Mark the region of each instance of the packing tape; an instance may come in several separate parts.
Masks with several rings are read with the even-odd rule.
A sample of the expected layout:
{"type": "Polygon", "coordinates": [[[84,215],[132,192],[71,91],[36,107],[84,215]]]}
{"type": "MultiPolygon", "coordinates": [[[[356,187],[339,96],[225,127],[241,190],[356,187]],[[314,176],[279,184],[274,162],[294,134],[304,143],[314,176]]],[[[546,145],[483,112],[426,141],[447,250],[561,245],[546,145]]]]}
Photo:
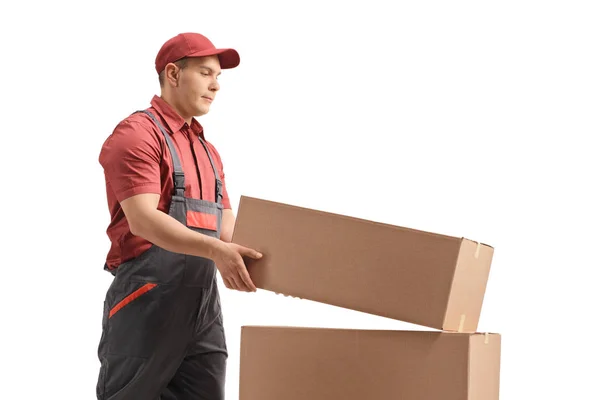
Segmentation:
{"type": "Polygon", "coordinates": [[[477,245],[475,253],[475,256],[474,256],[476,259],[479,258],[480,251],[481,245],[482,244],[478,242],[477,245]]]}
{"type": "Polygon", "coordinates": [[[484,337],[484,344],[488,344],[489,342],[489,333],[487,332],[485,332],[484,337]]]}
{"type": "Polygon", "coordinates": [[[458,328],[458,332],[463,332],[464,325],[466,317],[465,313],[464,315],[463,313],[460,318],[459,326],[458,328]]]}

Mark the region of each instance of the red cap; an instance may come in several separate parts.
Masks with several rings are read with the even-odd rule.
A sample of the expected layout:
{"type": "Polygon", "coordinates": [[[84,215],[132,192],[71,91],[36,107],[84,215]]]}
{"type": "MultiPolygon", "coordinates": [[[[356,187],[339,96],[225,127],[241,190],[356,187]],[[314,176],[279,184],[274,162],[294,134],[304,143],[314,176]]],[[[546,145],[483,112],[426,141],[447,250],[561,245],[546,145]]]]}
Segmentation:
{"type": "Polygon", "coordinates": [[[226,69],[233,68],[239,65],[240,61],[240,56],[236,50],[228,48],[216,48],[210,40],[204,36],[198,33],[181,33],[165,42],[156,56],[155,65],[157,73],[162,72],[168,63],[171,63],[185,57],[198,57],[214,55],[218,55],[221,68],[226,69]]]}

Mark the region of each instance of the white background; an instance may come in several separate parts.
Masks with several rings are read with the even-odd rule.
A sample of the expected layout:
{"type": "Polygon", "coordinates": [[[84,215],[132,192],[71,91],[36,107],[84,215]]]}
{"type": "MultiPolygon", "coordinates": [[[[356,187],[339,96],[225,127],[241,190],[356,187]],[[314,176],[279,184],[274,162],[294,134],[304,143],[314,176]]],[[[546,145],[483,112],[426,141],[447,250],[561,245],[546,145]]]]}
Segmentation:
{"type": "MultiPolygon", "coordinates": [[[[600,92],[600,12],[595,1],[338,1],[253,1],[95,2],[4,2],[0,10],[2,102],[2,200],[1,379],[0,399],[94,399],[99,363],[96,356],[104,295],[112,276],[101,269],[109,244],[105,232],[109,219],[105,196],[103,172],[97,160],[102,143],[122,117],[148,106],[151,96],[160,93],[153,60],[163,41],[183,31],[205,33],[217,46],[237,48],[241,55],[241,66],[223,73],[220,93],[209,115],[199,119],[224,160],[228,188],[235,211],[241,194],[481,241],[496,248],[479,329],[503,334],[501,399],[598,399],[599,316],[598,147],[600,92]]],[[[230,355],[227,379],[227,400],[237,399],[240,326],[255,324],[397,329],[418,329],[422,327],[260,291],[251,295],[221,288],[230,355]]]]}

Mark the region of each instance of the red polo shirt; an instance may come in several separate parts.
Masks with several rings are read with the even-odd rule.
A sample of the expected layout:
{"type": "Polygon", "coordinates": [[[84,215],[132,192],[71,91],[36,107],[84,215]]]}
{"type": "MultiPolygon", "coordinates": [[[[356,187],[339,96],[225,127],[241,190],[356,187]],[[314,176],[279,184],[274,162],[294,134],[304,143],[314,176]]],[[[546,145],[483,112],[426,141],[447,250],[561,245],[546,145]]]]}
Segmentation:
{"type": "MultiPolygon", "coordinates": [[[[161,194],[158,209],[167,213],[174,187],[172,162],[166,141],[160,130],[149,117],[140,112],[129,116],[119,123],[104,143],[98,160],[104,169],[108,204],[111,220],[107,230],[111,245],[106,261],[109,268],[114,268],[126,261],[139,255],[150,247],[151,243],[142,238],[132,234],[120,205],[121,201],[134,195],[145,193],[161,194]]],[[[195,118],[190,127],[176,111],[159,96],[154,96],[147,110],[154,114],[170,134],[180,158],[185,176],[185,197],[215,201],[215,179],[213,170],[205,150],[197,136],[202,137],[206,142],[223,184],[223,208],[231,208],[226,188],[222,162],[219,154],[212,144],[205,140],[202,127],[195,118]]]]}

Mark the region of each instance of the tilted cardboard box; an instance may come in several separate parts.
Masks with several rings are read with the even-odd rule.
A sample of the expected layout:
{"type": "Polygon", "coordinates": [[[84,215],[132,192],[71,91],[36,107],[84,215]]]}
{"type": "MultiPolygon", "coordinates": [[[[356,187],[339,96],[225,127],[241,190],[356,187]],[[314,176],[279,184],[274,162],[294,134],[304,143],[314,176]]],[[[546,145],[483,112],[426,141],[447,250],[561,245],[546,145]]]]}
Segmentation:
{"type": "Polygon", "coordinates": [[[265,255],[260,261],[246,260],[251,278],[257,287],[274,292],[377,315],[446,331],[476,332],[493,255],[493,247],[466,239],[437,234],[249,197],[243,195],[240,200],[232,242],[259,250],[265,255]]]}
{"type": "Polygon", "coordinates": [[[499,400],[500,360],[501,337],[497,334],[364,330],[311,328],[243,326],[241,336],[241,346],[239,400],[386,400],[395,399],[418,400],[499,400]]]}

